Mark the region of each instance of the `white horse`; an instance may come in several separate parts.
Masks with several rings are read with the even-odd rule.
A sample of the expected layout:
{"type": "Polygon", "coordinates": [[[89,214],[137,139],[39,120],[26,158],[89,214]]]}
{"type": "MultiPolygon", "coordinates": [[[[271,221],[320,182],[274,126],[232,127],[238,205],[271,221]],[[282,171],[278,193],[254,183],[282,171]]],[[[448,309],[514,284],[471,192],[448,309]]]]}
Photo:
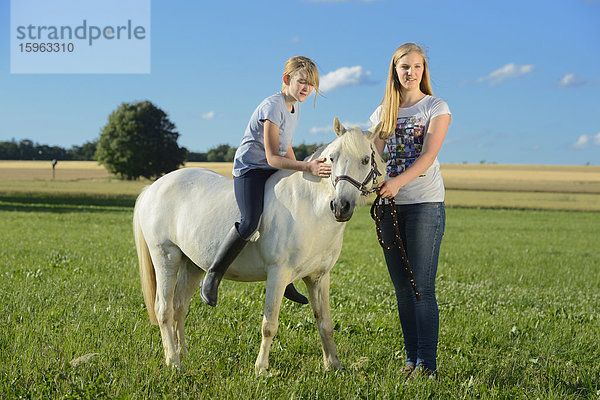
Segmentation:
{"type": "MultiPolygon", "coordinates": [[[[326,157],[332,164],[331,179],[320,179],[309,174],[281,170],[272,175],[266,183],[263,215],[258,231],[227,271],[224,278],[239,281],[267,281],[260,351],[255,364],[256,373],[266,373],[272,340],[278,329],[278,315],[286,285],[302,277],[307,287],[322,343],[325,369],[341,369],[333,338],[333,328],[329,304],[330,270],[338,259],[342,245],[345,222],[350,219],[361,194],[374,185],[373,177],[381,160],[374,151],[372,140],[379,132],[381,125],[364,132],[357,127],[346,130],[336,118],[333,129],[339,137],[311,157],[326,157]]],[[[159,325],[167,364],[179,368],[181,359],[187,353],[184,332],[184,321],[193,293],[201,281],[203,273],[210,265],[222,239],[240,216],[233,192],[233,181],[211,171],[198,168],[186,168],[167,174],[142,191],[136,202],[133,222],[143,293],[151,323],[159,325]]]]}

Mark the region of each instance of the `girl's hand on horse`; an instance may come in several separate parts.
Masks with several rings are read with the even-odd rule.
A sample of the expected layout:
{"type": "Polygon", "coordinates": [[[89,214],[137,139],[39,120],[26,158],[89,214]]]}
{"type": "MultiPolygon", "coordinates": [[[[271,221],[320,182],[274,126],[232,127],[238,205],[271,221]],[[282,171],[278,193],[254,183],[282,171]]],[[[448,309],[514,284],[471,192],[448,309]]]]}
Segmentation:
{"type": "Polygon", "coordinates": [[[383,182],[378,185],[379,193],[382,198],[394,198],[402,186],[401,182],[397,178],[393,178],[384,182],[383,182]]]}
{"type": "Polygon", "coordinates": [[[327,158],[323,157],[308,162],[309,166],[308,172],[318,177],[329,177],[331,174],[331,164],[325,163],[326,159],[327,158]]]}

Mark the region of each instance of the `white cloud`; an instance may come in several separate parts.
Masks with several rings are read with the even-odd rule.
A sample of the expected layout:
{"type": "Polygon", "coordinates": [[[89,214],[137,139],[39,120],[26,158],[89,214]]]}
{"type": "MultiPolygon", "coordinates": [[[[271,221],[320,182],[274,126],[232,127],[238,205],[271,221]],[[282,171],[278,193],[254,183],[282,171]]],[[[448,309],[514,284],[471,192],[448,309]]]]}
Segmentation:
{"type": "Polygon", "coordinates": [[[204,119],[211,119],[215,117],[215,111],[212,110],[206,113],[204,113],[200,116],[204,119]]]}
{"type": "Polygon", "coordinates": [[[577,87],[584,86],[587,82],[585,79],[577,77],[572,73],[566,73],[561,79],[559,83],[559,86],[564,88],[573,87],[577,87]]]}
{"type": "Polygon", "coordinates": [[[300,38],[299,36],[295,36],[290,39],[290,40],[292,43],[296,43],[300,42],[300,38]]]}
{"type": "Polygon", "coordinates": [[[525,65],[517,65],[513,63],[510,63],[492,72],[486,76],[478,79],[477,82],[489,81],[491,86],[496,85],[508,79],[520,77],[533,71],[534,65],[529,64],[525,65]]]}
{"type": "MultiPolygon", "coordinates": [[[[310,129],[308,133],[315,134],[320,134],[333,133],[333,123],[326,126],[315,126],[310,129]]],[[[348,128],[357,126],[364,130],[371,127],[371,122],[355,122],[343,121],[342,124],[344,127],[348,128]]]]}
{"type": "Polygon", "coordinates": [[[562,78],[560,82],[560,86],[565,87],[570,86],[574,80],[574,74],[568,73],[570,74],[567,74],[562,78]]]}
{"type": "Polygon", "coordinates": [[[595,134],[597,135],[589,135],[585,134],[581,135],[578,139],[572,146],[576,148],[582,149],[587,147],[593,144],[594,145],[600,146],[600,133],[595,134]]]}
{"type": "Polygon", "coordinates": [[[578,148],[582,148],[586,147],[590,140],[590,137],[591,136],[583,134],[585,135],[581,135],[578,139],[573,145],[573,147],[578,148]]]}
{"type": "Polygon", "coordinates": [[[322,134],[326,133],[333,132],[333,127],[331,126],[314,126],[308,131],[312,134],[322,134]]]}
{"type": "Polygon", "coordinates": [[[370,78],[371,72],[366,70],[361,66],[354,66],[352,67],[341,67],[334,71],[328,73],[321,78],[319,89],[324,91],[324,92],[347,86],[351,86],[371,83],[370,78]]]}

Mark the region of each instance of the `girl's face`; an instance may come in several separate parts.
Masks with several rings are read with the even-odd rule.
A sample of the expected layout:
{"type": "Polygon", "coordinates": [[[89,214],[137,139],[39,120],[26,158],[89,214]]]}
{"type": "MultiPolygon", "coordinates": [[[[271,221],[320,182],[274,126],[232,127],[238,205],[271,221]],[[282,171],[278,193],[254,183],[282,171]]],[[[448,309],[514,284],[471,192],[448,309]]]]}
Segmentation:
{"type": "Polygon", "coordinates": [[[399,59],[396,63],[395,70],[399,81],[403,90],[419,90],[424,70],[424,61],[422,56],[416,52],[410,52],[399,59]]]}
{"type": "Polygon", "coordinates": [[[312,93],[313,87],[308,81],[308,74],[303,70],[299,70],[291,76],[285,75],[284,78],[284,82],[287,86],[287,94],[292,97],[297,101],[302,102],[312,93]]]}

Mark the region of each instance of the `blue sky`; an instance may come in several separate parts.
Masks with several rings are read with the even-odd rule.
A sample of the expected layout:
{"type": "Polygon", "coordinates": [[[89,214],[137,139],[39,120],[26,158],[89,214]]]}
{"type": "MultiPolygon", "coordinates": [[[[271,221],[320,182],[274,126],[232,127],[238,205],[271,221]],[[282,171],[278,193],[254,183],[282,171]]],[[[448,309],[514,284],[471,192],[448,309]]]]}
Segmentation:
{"type": "Polygon", "coordinates": [[[367,125],[368,117],[381,101],[392,52],[404,42],[416,42],[427,47],[434,94],[448,102],[454,118],[439,157],[441,163],[488,162],[517,164],[600,165],[600,0],[406,1],[392,0],[190,1],[151,1],[151,72],[147,74],[10,74],[10,0],[0,0],[0,25],[3,33],[0,42],[0,108],[2,116],[0,140],[29,139],[44,144],[72,147],[97,138],[110,113],[123,102],[149,100],[165,111],[181,135],[178,143],[193,151],[204,151],[219,144],[238,145],[253,109],[266,97],[280,90],[283,65],[290,56],[305,55],[317,62],[326,97],[319,97],[314,108],[312,96],[303,105],[293,144],[330,142],[334,137],[331,127],[335,116],[348,125],[367,125]]]}

